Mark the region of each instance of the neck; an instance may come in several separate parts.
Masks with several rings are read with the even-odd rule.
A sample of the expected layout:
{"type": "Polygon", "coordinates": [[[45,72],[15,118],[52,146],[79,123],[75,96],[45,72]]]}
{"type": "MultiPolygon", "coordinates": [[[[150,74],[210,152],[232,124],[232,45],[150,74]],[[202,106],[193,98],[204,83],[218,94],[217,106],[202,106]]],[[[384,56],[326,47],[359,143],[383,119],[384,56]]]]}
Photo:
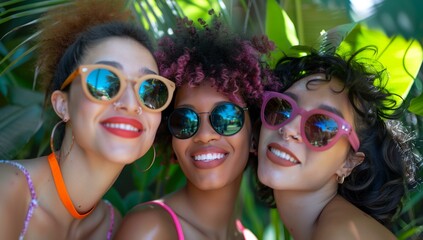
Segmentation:
{"type": "Polygon", "coordinates": [[[235,223],[236,215],[236,203],[241,182],[242,175],[230,184],[220,189],[206,190],[199,189],[194,185],[189,182],[187,184],[175,197],[183,200],[177,202],[184,202],[185,206],[180,205],[179,217],[211,239],[233,239],[234,235],[238,234],[235,223]]]}
{"type": "Polygon", "coordinates": [[[335,190],[326,191],[322,189],[313,192],[307,191],[294,191],[274,190],[274,194],[277,207],[280,217],[294,239],[299,240],[311,239],[320,214],[325,206],[336,196],[336,187],[335,190]]]}
{"type": "MultiPolygon", "coordinates": [[[[61,193],[59,198],[64,207],[71,213],[70,209],[74,208],[77,213],[72,215],[75,218],[82,218],[85,216],[78,216],[78,214],[82,214],[90,212],[97,204],[106,192],[112,185],[122,169],[124,165],[121,166],[116,164],[105,161],[100,157],[80,151],[75,146],[67,158],[57,159],[64,187],[61,189],[65,189],[71,201],[68,202],[66,207],[66,201],[63,200],[65,194],[61,193]]],[[[57,186],[59,181],[55,181],[56,190],[60,191],[57,186]]],[[[56,178],[58,178],[58,174],[56,174],[56,178]]],[[[60,154],[56,153],[58,157],[60,154]]],[[[62,153],[61,156],[65,156],[62,153]]]]}

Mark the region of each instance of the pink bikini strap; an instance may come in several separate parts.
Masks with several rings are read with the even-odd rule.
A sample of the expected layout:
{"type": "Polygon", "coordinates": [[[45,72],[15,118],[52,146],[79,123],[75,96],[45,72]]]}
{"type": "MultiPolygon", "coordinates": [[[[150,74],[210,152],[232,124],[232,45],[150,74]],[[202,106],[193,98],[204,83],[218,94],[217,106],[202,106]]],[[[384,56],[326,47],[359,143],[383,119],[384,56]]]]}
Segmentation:
{"type": "Polygon", "coordinates": [[[236,219],[236,224],[237,230],[243,234],[244,238],[244,240],[257,240],[257,237],[248,229],[243,226],[242,222],[238,219],[236,219]]]}
{"type": "Polygon", "coordinates": [[[184,240],[184,236],[181,224],[177,216],[173,210],[167,205],[161,201],[157,200],[148,202],[144,203],[146,204],[155,204],[161,207],[169,213],[175,225],[175,227],[177,231],[178,239],[180,240],[184,240]]]}

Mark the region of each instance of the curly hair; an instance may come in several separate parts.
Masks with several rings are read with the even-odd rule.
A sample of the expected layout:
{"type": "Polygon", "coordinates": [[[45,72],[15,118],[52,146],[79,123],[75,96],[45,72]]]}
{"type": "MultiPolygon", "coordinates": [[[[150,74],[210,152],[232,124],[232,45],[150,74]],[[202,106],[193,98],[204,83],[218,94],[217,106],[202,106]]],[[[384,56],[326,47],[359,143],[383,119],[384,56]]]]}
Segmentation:
{"type": "Polygon", "coordinates": [[[49,103],[49,97],[53,91],[59,89],[64,80],[75,70],[87,51],[90,47],[103,40],[110,37],[119,37],[130,38],[140,43],[153,52],[152,44],[146,32],[131,22],[133,18],[129,10],[126,6],[126,0],[79,0],[69,4],[56,8],[48,12],[42,19],[40,26],[41,33],[37,40],[39,45],[38,52],[37,67],[42,78],[41,81],[46,89],[45,105],[49,103]]]}
{"type": "MultiPolygon", "coordinates": [[[[252,38],[254,39],[250,41],[242,38],[243,37],[231,32],[221,23],[216,15],[209,26],[204,20],[199,19],[200,27],[195,27],[194,22],[184,18],[178,20],[177,27],[173,35],[164,37],[158,42],[159,49],[155,55],[157,59],[160,73],[165,77],[174,81],[177,87],[186,84],[190,86],[198,86],[206,82],[211,83],[212,86],[235,102],[240,102],[237,98],[237,93],[249,104],[255,104],[260,100],[263,89],[263,81],[272,81],[270,69],[262,58],[266,54],[270,53],[274,46],[265,36],[252,38]]],[[[212,9],[209,14],[214,14],[212,9]]]]}
{"type": "MultiPolygon", "coordinates": [[[[161,75],[175,82],[177,88],[186,84],[193,87],[208,83],[219,92],[226,96],[232,101],[238,103],[242,100],[246,102],[252,123],[259,115],[259,109],[264,84],[278,86],[279,82],[277,82],[265,58],[274,48],[274,44],[265,36],[257,36],[250,39],[234,32],[221,22],[220,18],[211,9],[208,14],[213,17],[209,25],[202,19],[198,20],[198,27],[188,18],[178,19],[176,28],[173,35],[162,37],[158,43],[158,49],[155,54],[161,75]]],[[[172,140],[167,128],[166,121],[162,121],[157,137],[161,137],[159,141],[167,144],[172,140]]],[[[162,114],[165,120],[173,109],[172,102],[162,114]]]]}
{"type": "MultiPolygon", "coordinates": [[[[386,226],[391,228],[392,218],[401,207],[401,201],[406,189],[416,183],[415,175],[420,157],[413,152],[413,139],[398,119],[405,110],[405,104],[399,105],[394,99],[399,96],[386,91],[387,77],[386,70],[379,62],[361,62],[360,53],[364,51],[377,51],[370,46],[359,50],[350,56],[329,55],[321,54],[313,51],[305,57],[285,57],[279,60],[274,71],[277,77],[279,77],[283,87],[278,91],[282,92],[289,88],[295,82],[311,74],[322,73],[326,75],[326,81],[330,81],[333,76],[344,83],[344,88],[338,92],[347,91],[349,100],[354,109],[355,123],[355,128],[360,141],[359,151],[365,154],[365,160],[352,171],[350,175],[338,188],[338,193],[356,206],[386,226]]],[[[273,193],[268,188],[259,184],[260,198],[269,204],[274,204],[273,193]]]]}

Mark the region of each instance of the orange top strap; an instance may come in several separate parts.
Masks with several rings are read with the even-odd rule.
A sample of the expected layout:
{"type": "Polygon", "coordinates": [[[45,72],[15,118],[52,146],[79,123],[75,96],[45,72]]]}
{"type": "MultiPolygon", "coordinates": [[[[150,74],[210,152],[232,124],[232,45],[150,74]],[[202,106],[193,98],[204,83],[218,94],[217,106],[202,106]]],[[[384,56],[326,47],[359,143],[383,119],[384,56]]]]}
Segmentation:
{"type": "Polygon", "coordinates": [[[73,204],[71,200],[67,191],[66,186],[63,180],[62,174],[55,155],[53,151],[48,157],[48,160],[54,181],[56,188],[56,189],[63,204],[71,215],[75,218],[77,219],[81,219],[87,216],[93,211],[94,207],[91,209],[86,213],[82,214],[78,213],[73,204]]]}

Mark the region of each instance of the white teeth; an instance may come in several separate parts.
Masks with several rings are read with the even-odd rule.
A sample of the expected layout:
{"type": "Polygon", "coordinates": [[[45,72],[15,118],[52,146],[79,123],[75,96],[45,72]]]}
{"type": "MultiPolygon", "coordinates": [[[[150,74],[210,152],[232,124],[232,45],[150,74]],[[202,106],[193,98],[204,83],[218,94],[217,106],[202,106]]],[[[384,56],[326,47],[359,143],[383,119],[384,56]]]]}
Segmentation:
{"type": "Polygon", "coordinates": [[[129,124],[119,123],[104,123],[104,126],[109,128],[122,129],[122,130],[138,132],[139,130],[140,129],[136,128],[133,126],[129,124]]]}
{"type": "Polygon", "coordinates": [[[298,161],[288,154],[279,150],[274,148],[270,148],[270,151],[278,157],[286,160],[293,163],[299,163],[298,161]]]}
{"type": "Polygon", "coordinates": [[[203,154],[194,156],[194,160],[197,161],[202,161],[207,162],[216,160],[221,159],[225,156],[225,154],[219,153],[206,153],[208,154],[203,154]]]}

